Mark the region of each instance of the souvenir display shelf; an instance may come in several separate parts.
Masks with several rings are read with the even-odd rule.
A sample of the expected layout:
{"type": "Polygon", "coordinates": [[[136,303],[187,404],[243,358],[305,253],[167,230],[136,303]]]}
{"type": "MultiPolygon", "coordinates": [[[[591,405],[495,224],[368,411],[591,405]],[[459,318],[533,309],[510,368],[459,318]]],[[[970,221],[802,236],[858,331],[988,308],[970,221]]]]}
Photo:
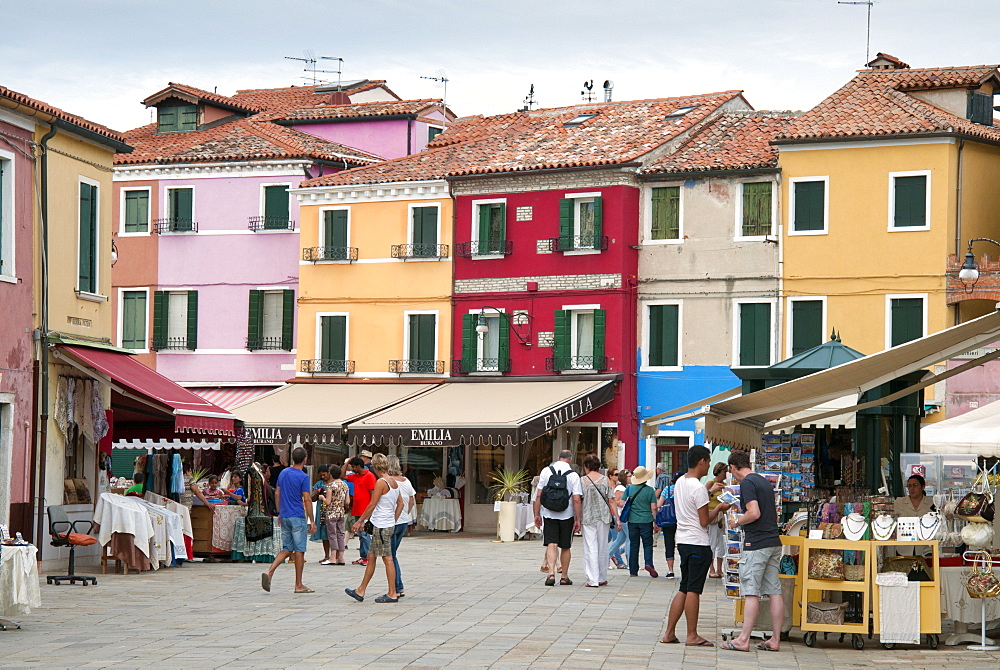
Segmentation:
{"type": "Polygon", "coordinates": [[[817,633],[838,633],[851,634],[853,648],[861,650],[864,646],[864,635],[869,632],[871,603],[871,582],[873,573],[870,568],[870,562],[872,558],[871,543],[866,541],[830,540],[816,540],[803,538],[798,570],[802,580],[802,599],[803,609],[807,609],[808,603],[822,601],[824,591],[862,593],[862,601],[860,610],[862,619],[859,623],[845,623],[838,625],[810,623],[806,614],[802,614],[800,629],[805,633],[804,640],[807,646],[814,646],[817,633]],[[809,556],[820,550],[853,551],[863,552],[865,569],[863,581],[833,580],[823,580],[811,579],[809,575],[809,556]]]}
{"type": "MultiPolygon", "coordinates": [[[[874,559],[870,563],[870,580],[872,587],[872,602],[877,607],[880,596],[880,587],[876,582],[875,578],[888,551],[894,552],[895,548],[929,548],[932,552],[930,556],[923,556],[928,563],[931,580],[920,582],[920,633],[927,636],[928,647],[937,649],[940,641],[941,625],[941,583],[939,541],[895,541],[870,541],[874,559]]],[[[875,634],[880,634],[880,616],[873,616],[873,630],[875,634]]],[[[887,649],[893,648],[895,644],[882,644],[887,649]]]]}

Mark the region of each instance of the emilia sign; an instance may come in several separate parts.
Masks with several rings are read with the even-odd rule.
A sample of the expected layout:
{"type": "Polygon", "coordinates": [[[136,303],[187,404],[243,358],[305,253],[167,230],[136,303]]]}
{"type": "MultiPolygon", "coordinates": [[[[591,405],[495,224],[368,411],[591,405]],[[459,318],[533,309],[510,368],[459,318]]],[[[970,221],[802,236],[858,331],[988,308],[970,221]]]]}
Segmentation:
{"type": "Polygon", "coordinates": [[[408,444],[412,446],[449,446],[453,444],[450,428],[436,428],[434,429],[411,429],[408,444]]]}

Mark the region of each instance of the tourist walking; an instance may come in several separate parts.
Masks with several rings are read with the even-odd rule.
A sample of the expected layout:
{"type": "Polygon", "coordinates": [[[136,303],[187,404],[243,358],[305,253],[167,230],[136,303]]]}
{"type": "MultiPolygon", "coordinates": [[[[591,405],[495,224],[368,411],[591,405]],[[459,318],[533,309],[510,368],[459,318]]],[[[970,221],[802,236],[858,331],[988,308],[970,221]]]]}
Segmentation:
{"type": "Polygon", "coordinates": [[[653,565],[653,525],[657,504],[657,500],[654,488],[646,483],[653,478],[654,472],[640,465],[634,471],[631,484],[625,492],[626,505],[631,500],[630,512],[628,518],[628,528],[630,548],[628,565],[630,576],[638,576],[639,564],[639,547],[641,542],[643,549],[643,568],[653,579],[659,576],[653,565]]]}
{"type": "Polygon", "coordinates": [[[583,466],[586,473],[582,478],[582,508],[581,521],[582,531],[585,586],[596,587],[608,585],[608,563],[607,558],[609,530],[613,523],[616,527],[621,525],[612,510],[611,491],[607,477],[599,473],[600,459],[594,454],[588,454],[583,461],[583,466]]]}
{"type": "Polygon", "coordinates": [[[325,559],[321,564],[332,565],[345,565],[346,538],[345,533],[345,517],[350,505],[350,497],[348,487],[342,478],[342,468],[337,465],[329,465],[329,472],[330,478],[324,494],[324,501],[326,513],[326,523],[329,546],[329,551],[325,559]]]}
{"type": "Polygon", "coordinates": [[[320,561],[320,565],[329,565],[328,557],[330,553],[330,548],[326,523],[325,491],[330,479],[328,464],[322,464],[317,467],[318,480],[313,484],[312,499],[315,503],[316,531],[308,538],[314,542],[321,542],[324,550],[324,560],[320,561]]]}
{"type": "Polygon", "coordinates": [[[398,518],[402,512],[403,503],[398,482],[387,476],[388,460],[386,454],[374,454],[371,463],[372,469],[378,478],[373,490],[370,501],[354,524],[354,531],[359,534],[365,523],[370,521],[369,532],[371,537],[364,575],[359,586],[355,589],[345,588],[345,593],[359,602],[363,601],[366,593],[367,587],[374,573],[376,565],[376,558],[381,557],[385,567],[388,589],[386,594],[375,598],[376,603],[397,603],[396,579],[392,551],[392,538],[398,518]]]}
{"type": "Polygon", "coordinates": [[[359,558],[351,563],[358,565],[366,566],[371,542],[371,535],[363,529],[363,523],[360,527],[356,521],[364,512],[371,502],[372,492],[376,485],[376,476],[367,468],[363,458],[355,457],[349,460],[350,469],[353,473],[352,512],[354,519],[352,529],[360,540],[359,553],[359,558]]]}
{"type": "Polygon", "coordinates": [[[268,570],[261,575],[262,588],[269,592],[271,588],[271,581],[276,569],[290,556],[293,560],[295,571],[294,593],[310,593],[314,591],[303,584],[302,577],[308,534],[315,531],[311,500],[309,476],[303,470],[307,454],[305,448],[297,447],[292,450],[292,466],[282,469],[279,475],[275,494],[278,504],[282,541],[282,551],[278,553],[268,570]]]}
{"type": "Polygon", "coordinates": [[[744,540],[739,568],[741,594],[744,598],[744,621],[740,635],[722,644],[723,648],[735,651],[749,651],[750,639],[759,611],[761,596],[768,596],[770,603],[770,612],[773,629],[771,638],[756,645],[760,651],[779,651],[781,628],[784,617],[784,605],[779,575],[779,567],[782,551],[777,519],[773,487],[767,479],[751,470],[749,455],[745,452],[733,452],[728,459],[729,468],[740,487],[741,506],[743,513],[731,522],[732,528],[743,526],[744,540]]]}
{"type": "MultiPolygon", "coordinates": [[[[713,553],[713,562],[708,574],[709,578],[721,578],[723,574],[722,564],[726,554],[726,541],[725,518],[721,514],[715,523],[711,524],[708,528],[710,545],[713,553]]],[[[713,511],[720,501],[719,497],[725,489],[724,481],[729,471],[728,463],[718,462],[713,467],[712,471],[713,477],[706,484],[710,497],[708,511],[713,511]]]]}
{"type": "Polygon", "coordinates": [[[560,585],[571,585],[573,581],[568,577],[573,534],[580,530],[582,495],[580,476],[571,469],[572,452],[565,450],[560,452],[559,458],[540,472],[536,498],[533,504],[535,526],[543,528],[543,543],[546,547],[546,564],[550,572],[545,581],[546,586],[554,586],[557,564],[561,571],[560,585]]]}
{"type": "MultiPolygon", "coordinates": [[[[609,548],[609,557],[617,569],[624,569],[628,567],[624,559],[624,550],[629,540],[627,523],[619,523],[618,528],[609,548]]],[[[613,490],[614,497],[612,501],[616,515],[620,516],[621,509],[624,504],[623,496],[631,480],[631,471],[623,469],[618,472],[617,483],[613,490]]]]}
{"type": "Polygon", "coordinates": [[[661,639],[662,643],[679,643],[676,628],[681,616],[685,617],[687,625],[685,644],[689,646],[714,646],[714,644],[699,635],[697,629],[701,595],[712,559],[707,527],[730,506],[721,502],[712,513],[708,511],[709,493],[700,480],[707,475],[710,462],[710,451],[703,446],[697,444],[688,450],[689,469],[685,475],[677,480],[674,491],[674,503],[677,520],[676,540],[680,563],[681,577],[678,590],[670,605],[666,630],[661,639]]]}
{"type": "MultiPolygon", "coordinates": [[[[660,527],[663,534],[667,571],[666,578],[671,579],[675,578],[675,572],[674,568],[676,543],[676,512],[673,511],[673,523],[666,523],[660,527]]],[[[671,482],[662,489],[658,502],[657,513],[665,505],[669,505],[670,509],[674,509],[674,493],[676,481],[684,475],[684,471],[678,471],[673,474],[671,482]]]]}
{"type": "Polygon", "coordinates": [[[397,554],[399,546],[409,527],[414,522],[413,511],[415,504],[415,490],[410,482],[402,473],[399,458],[394,455],[388,455],[388,469],[387,474],[399,484],[399,489],[403,504],[402,511],[397,520],[392,537],[392,554],[395,573],[395,581],[398,597],[404,597],[404,588],[397,554]]]}

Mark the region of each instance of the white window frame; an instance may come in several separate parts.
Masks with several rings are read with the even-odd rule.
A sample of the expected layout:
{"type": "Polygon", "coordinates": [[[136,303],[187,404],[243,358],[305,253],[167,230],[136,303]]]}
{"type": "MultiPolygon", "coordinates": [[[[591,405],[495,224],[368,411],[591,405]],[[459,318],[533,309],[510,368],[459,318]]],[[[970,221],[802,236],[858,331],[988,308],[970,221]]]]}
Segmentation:
{"type": "Polygon", "coordinates": [[[4,268],[0,276],[0,281],[17,283],[16,266],[16,228],[15,221],[16,213],[14,184],[16,184],[15,173],[15,153],[0,149],[0,161],[4,161],[3,180],[0,184],[0,191],[3,209],[0,213],[0,224],[3,228],[2,238],[0,242],[4,247],[0,250],[0,256],[4,261],[4,268]]]}
{"type": "MultiPolygon", "coordinates": [[[[573,200],[573,237],[579,238],[579,207],[581,201],[588,201],[593,202],[594,198],[603,197],[603,193],[599,191],[593,192],[564,193],[563,198],[573,200]]],[[[588,248],[582,248],[563,252],[565,256],[587,255],[602,254],[602,249],[588,248]]],[[[602,236],[603,234],[603,208],[602,210],[602,236]]]]}
{"type": "MultiPolygon", "coordinates": [[[[265,314],[264,309],[264,298],[263,294],[271,293],[272,294],[282,294],[282,324],[283,322],[283,312],[284,308],[283,297],[283,292],[286,290],[295,290],[288,286],[257,286],[253,290],[262,291],[261,302],[261,336],[263,339],[265,329],[264,318],[265,314]]],[[[295,323],[296,317],[293,306],[293,324],[295,323]]],[[[294,347],[294,340],[293,342],[293,349],[294,347]]]]}
{"type": "MultiPolygon", "coordinates": [[[[486,319],[495,318],[498,324],[498,328],[509,328],[512,326],[507,322],[508,317],[501,316],[500,314],[506,314],[505,308],[496,308],[496,311],[487,312],[481,308],[468,310],[468,314],[478,316],[481,312],[486,319]]],[[[476,354],[477,360],[476,373],[495,373],[499,372],[499,367],[489,368],[483,368],[479,366],[478,361],[487,358],[484,355],[484,339],[479,337],[477,332],[477,345],[476,354]]]]}
{"type": "MultiPolygon", "coordinates": [[[[259,216],[264,216],[265,212],[265,187],[283,186],[290,190],[296,186],[290,182],[278,182],[276,183],[261,183],[259,186],[259,216]]],[[[288,195],[288,217],[291,222],[293,218],[292,210],[294,198],[290,192],[288,195]]],[[[282,230],[258,231],[259,232],[292,232],[292,229],[280,229],[282,230]]]]}
{"type": "MultiPolygon", "coordinates": [[[[162,218],[166,219],[170,219],[170,202],[169,191],[180,189],[191,189],[192,193],[192,200],[191,213],[192,221],[197,221],[196,211],[197,213],[197,190],[193,184],[189,185],[181,184],[172,184],[164,186],[162,196],[162,218]]],[[[184,234],[193,233],[196,231],[170,231],[164,234],[184,234]]]]}
{"type": "MultiPolygon", "coordinates": [[[[505,204],[505,217],[506,215],[506,198],[495,198],[491,199],[480,199],[471,201],[472,207],[471,234],[470,239],[472,244],[476,249],[479,241],[479,207],[482,205],[501,204],[505,204]]],[[[504,254],[477,254],[473,252],[470,256],[470,260],[487,260],[504,258],[504,254]]],[[[506,234],[506,221],[505,223],[505,236],[506,234]]],[[[410,219],[412,225],[412,215],[410,219]]]]}
{"type": "MultiPolygon", "coordinates": [[[[577,343],[577,330],[576,323],[578,314],[584,312],[588,312],[592,314],[595,310],[604,309],[599,303],[593,304],[571,305],[562,305],[562,310],[570,312],[570,358],[579,358],[577,343]]],[[[564,371],[586,371],[595,370],[594,366],[586,367],[579,367],[575,366],[564,371]]],[[[605,336],[605,346],[607,342],[607,327],[606,325],[605,336]]]]}
{"type": "Polygon", "coordinates": [[[675,245],[684,243],[684,224],[685,190],[683,183],[673,182],[666,183],[651,183],[644,186],[642,197],[642,205],[643,209],[642,218],[643,224],[641,245],[675,245]],[[652,192],[654,188],[668,188],[673,187],[678,188],[678,239],[672,239],[656,240],[652,239],[652,192]]]}
{"type": "Polygon", "coordinates": [[[121,187],[119,190],[119,229],[117,235],[120,237],[149,237],[152,233],[153,222],[152,201],[152,186],[136,186],[134,187],[121,187]],[[147,231],[143,232],[125,232],[126,220],[126,192],[134,192],[136,191],[146,191],[148,195],[147,208],[147,231]]]}
{"type": "Polygon", "coordinates": [[[683,330],[684,309],[683,300],[649,300],[641,302],[642,336],[642,357],[640,363],[640,371],[680,371],[684,370],[683,359],[683,330]],[[678,349],[677,355],[678,365],[674,366],[655,366],[649,364],[650,332],[649,307],[659,305],[678,305],[677,333],[678,349]]]}
{"type": "Polygon", "coordinates": [[[767,299],[745,299],[733,299],[732,344],[732,363],[731,367],[744,369],[768,367],[776,362],[777,346],[777,299],[773,298],[767,299]],[[741,365],[740,360],[740,335],[741,331],[740,308],[744,304],[770,304],[769,333],[769,359],[766,365],[741,365]]]}
{"type": "Polygon", "coordinates": [[[101,279],[101,212],[100,203],[102,184],[98,181],[79,174],[76,192],[76,215],[77,219],[76,232],[77,243],[76,248],[76,275],[74,282],[77,297],[88,301],[99,302],[107,301],[107,297],[100,293],[101,279]],[[79,201],[80,197],[80,185],[85,183],[97,188],[97,198],[95,212],[95,232],[94,236],[95,254],[95,292],[85,291],[79,286],[80,266],[80,226],[81,226],[79,201]]]}
{"type": "Polygon", "coordinates": [[[821,345],[825,340],[828,329],[828,303],[827,296],[798,296],[796,297],[788,297],[786,303],[786,322],[785,327],[786,347],[785,345],[786,358],[792,357],[792,336],[794,324],[793,302],[813,302],[818,301],[822,302],[821,331],[821,345]]]}
{"type": "Polygon", "coordinates": [[[410,334],[409,315],[433,314],[435,317],[435,347],[434,345],[435,356],[434,360],[439,360],[436,358],[440,353],[440,338],[441,322],[439,310],[404,310],[403,315],[403,343],[401,360],[408,360],[410,334]]]}
{"type": "Polygon", "coordinates": [[[763,241],[775,235],[775,224],[778,219],[778,196],[780,184],[776,180],[768,178],[762,179],[750,179],[740,182],[735,205],[736,212],[735,221],[735,229],[734,240],[739,241],[763,241]],[[770,231],[764,235],[747,236],[742,234],[744,193],[744,186],[751,183],[763,183],[765,182],[770,183],[772,196],[771,219],[770,231]]]}
{"type": "Polygon", "coordinates": [[[921,170],[919,171],[888,172],[888,232],[927,231],[931,229],[931,200],[932,170],[921,170]],[[895,178],[900,177],[912,177],[915,176],[926,176],[925,215],[926,226],[910,226],[898,227],[894,226],[895,204],[895,178]]]}
{"type": "MultiPolygon", "coordinates": [[[[407,204],[407,223],[406,244],[414,244],[413,239],[413,210],[416,208],[432,207],[437,209],[437,244],[442,246],[442,212],[441,203],[435,202],[424,203],[418,202],[411,202],[407,204]]],[[[434,258],[416,258],[396,259],[401,262],[428,261],[435,262],[449,259],[447,258],[434,258]]]]}
{"type": "Polygon", "coordinates": [[[146,307],[144,331],[145,335],[144,339],[146,347],[139,349],[129,349],[137,353],[150,353],[149,342],[151,337],[150,328],[150,315],[152,308],[150,297],[150,291],[148,287],[122,287],[118,289],[118,311],[117,336],[118,346],[125,348],[123,343],[124,329],[124,293],[128,292],[133,293],[145,292],[146,298],[146,307]]]}
{"type": "Polygon", "coordinates": [[[829,175],[818,175],[814,176],[795,177],[789,178],[789,195],[788,218],[785,226],[789,236],[806,236],[825,235],[829,234],[829,214],[830,192],[829,175]],[[824,183],[824,226],[821,230],[807,231],[795,231],[794,226],[795,204],[795,184],[802,182],[815,182],[820,181],[824,183]]]}
{"type": "MultiPolygon", "coordinates": [[[[315,335],[313,351],[313,359],[321,359],[322,327],[322,317],[333,316],[345,316],[345,360],[350,360],[350,312],[342,312],[317,312],[315,315],[315,335]]],[[[350,373],[315,373],[323,376],[346,376],[350,373]]]]}
{"type": "MultiPolygon", "coordinates": [[[[325,239],[325,212],[330,211],[347,211],[347,245],[349,249],[351,245],[352,227],[352,209],[350,205],[344,206],[327,206],[319,208],[318,219],[317,241],[319,247],[324,247],[328,246],[325,239]]],[[[318,264],[349,264],[353,261],[347,260],[321,260],[315,262],[318,264]]]]}
{"type": "Polygon", "coordinates": [[[906,294],[885,294],[885,303],[884,348],[887,349],[891,348],[891,301],[894,299],[921,299],[922,303],[922,332],[921,337],[925,337],[928,333],[928,293],[908,293],[906,294]]]}

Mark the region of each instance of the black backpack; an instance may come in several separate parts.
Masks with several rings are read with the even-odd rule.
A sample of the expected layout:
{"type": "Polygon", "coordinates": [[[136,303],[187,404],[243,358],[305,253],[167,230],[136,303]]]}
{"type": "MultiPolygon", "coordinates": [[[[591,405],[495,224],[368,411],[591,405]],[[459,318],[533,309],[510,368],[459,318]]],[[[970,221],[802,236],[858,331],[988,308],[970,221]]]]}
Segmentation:
{"type": "Polygon", "coordinates": [[[541,493],[541,505],[547,509],[554,512],[562,512],[568,508],[570,498],[567,477],[571,470],[559,471],[550,465],[551,474],[546,484],[541,493]]]}

